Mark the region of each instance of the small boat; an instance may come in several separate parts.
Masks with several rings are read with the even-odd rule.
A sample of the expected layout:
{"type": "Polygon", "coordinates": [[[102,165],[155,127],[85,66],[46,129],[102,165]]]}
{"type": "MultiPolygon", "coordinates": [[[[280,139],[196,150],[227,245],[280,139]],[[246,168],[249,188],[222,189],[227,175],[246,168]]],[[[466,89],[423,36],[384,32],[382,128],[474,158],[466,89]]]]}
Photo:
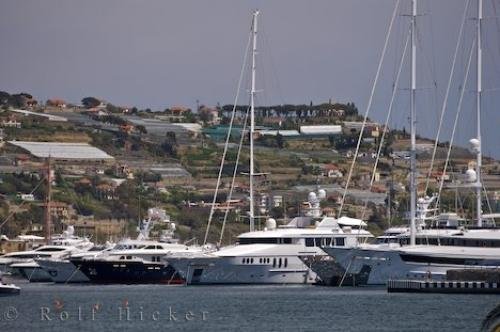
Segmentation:
{"type": "Polygon", "coordinates": [[[20,293],[20,288],[13,284],[5,284],[3,283],[1,278],[2,276],[2,274],[0,274],[0,296],[17,295],[20,293]]]}
{"type": "Polygon", "coordinates": [[[20,292],[20,288],[13,284],[4,284],[0,282],[0,296],[14,295],[18,295],[20,292]]]}

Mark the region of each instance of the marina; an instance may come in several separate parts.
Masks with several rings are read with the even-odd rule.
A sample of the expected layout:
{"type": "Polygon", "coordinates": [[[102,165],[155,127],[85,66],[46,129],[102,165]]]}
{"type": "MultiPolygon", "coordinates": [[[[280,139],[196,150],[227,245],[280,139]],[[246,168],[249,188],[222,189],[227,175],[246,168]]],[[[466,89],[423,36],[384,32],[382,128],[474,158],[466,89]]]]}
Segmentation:
{"type": "Polygon", "coordinates": [[[29,11],[24,3],[6,5],[0,26],[15,27],[8,39],[0,33],[6,51],[0,62],[0,120],[0,331],[122,331],[126,330],[233,331],[500,331],[500,152],[498,144],[498,113],[500,77],[500,18],[495,0],[432,1],[412,0],[380,1],[376,5],[346,1],[310,5],[299,1],[262,3],[263,10],[227,0],[189,5],[173,2],[133,6],[125,0],[119,9],[95,0],[60,8],[51,0],[29,11]],[[23,48],[26,44],[40,51],[36,58],[23,48]],[[62,55],[75,63],[52,62],[62,55]],[[61,72],[65,72],[64,85],[55,84],[61,72]],[[66,93],[67,100],[46,93],[66,93]],[[85,12],[99,8],[99,16],[85,12]]]}

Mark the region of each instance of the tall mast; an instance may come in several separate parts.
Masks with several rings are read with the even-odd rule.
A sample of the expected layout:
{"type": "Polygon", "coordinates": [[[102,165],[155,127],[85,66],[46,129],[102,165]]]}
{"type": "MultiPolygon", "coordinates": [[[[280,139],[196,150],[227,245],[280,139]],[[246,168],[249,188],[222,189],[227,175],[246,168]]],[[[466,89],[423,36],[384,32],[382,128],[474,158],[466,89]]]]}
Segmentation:
{"type": "Polygon", "coordinates": [[[481,106],[482,84],[482,50],[481,33],[483,14],[483,0],[478,0],[477,37],[477,81],[476,98],[477,120],[477,139],[479,143],[477,151],[476,179],[476,186],[477,226],[482,227],[482,208],[481,210],[482,202],[481,193],[482,189],[481,178],[482,158],[481,135],[481,106]]]}
{"type": "Polygon", "coordinates": [[[250,206],[249,214],[250,222],[250,231],[254,231],[255,226],[254,203],[254,190],[253,186],[254,170],[254,141],[255,121],[254,116],[255,100],[254,102],[256,91],[255,85],[256,67],[257,39],[257,20],[259,13],[258,9],[253,13],[252,32],[253,36],[252,51],[252,68],[251,81],[250,104],[250,172],[249,176],[250,206]]]}
{"type": "Polygon", "coordinates": [[[411,31],[411,76],[410,81],[411,90],[410,99],[410,122],[411,134],[410,167],[410,245],[416,245],[416,219],[415,221],[416,213],[416,102],[415,104],[416,98],[416,28],[417,6],[417,0],[412,0],[411,31]]]}
{"type": "Polygon", "coordinates": [[[47,160],[47,173],[46,178],[47,184],[45,202],[45,238],[46,244],[50,244],[51,234],[51,213],[50,209],[51,197],[51,157],[49,156],[47,160]]]}

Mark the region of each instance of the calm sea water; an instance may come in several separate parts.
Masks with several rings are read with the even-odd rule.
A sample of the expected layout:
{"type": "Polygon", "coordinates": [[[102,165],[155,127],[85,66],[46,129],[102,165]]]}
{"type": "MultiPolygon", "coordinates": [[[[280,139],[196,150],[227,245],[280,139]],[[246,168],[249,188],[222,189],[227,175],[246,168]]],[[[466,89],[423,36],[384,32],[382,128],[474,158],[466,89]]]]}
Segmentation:
{"type": "Polygon", "coordinates": [[[312,286],[170,286],[155,285],[122,286],[23,284],[21,295],[10,297],[0,297],[0,331],[143,331],[157,330],[166,331],[352,331],[477,331],[487,313],[500,303],[500,296],[494,295],[387,294],[384,288],[335,288],[312,286]]]}

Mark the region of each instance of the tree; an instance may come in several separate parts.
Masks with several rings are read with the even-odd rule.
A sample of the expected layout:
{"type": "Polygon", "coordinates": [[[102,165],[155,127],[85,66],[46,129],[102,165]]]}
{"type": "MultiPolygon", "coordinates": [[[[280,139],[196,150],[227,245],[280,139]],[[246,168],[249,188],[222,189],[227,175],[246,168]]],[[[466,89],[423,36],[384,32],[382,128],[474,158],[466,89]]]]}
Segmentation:
{"type": "Polygon", "coordinates": [[[99,106],[101,103],[102,102],[98,99],[94,97],[86,97],[82,99],[82,105],[86,108],[93,108],[99,106]]]}
{"type": "Polygon", "coordinates": [[[0,105],[8,105],[9,100],[10,98],[10,94],[4,91],[0,91],[0,105]]]}
{"type": "Polygon", "coordinates": [[[110,103],[109,102],[106,106],[106,110],[111,113],[120,113],[122,111],[121,108],[118,107],[110,103]]]}

